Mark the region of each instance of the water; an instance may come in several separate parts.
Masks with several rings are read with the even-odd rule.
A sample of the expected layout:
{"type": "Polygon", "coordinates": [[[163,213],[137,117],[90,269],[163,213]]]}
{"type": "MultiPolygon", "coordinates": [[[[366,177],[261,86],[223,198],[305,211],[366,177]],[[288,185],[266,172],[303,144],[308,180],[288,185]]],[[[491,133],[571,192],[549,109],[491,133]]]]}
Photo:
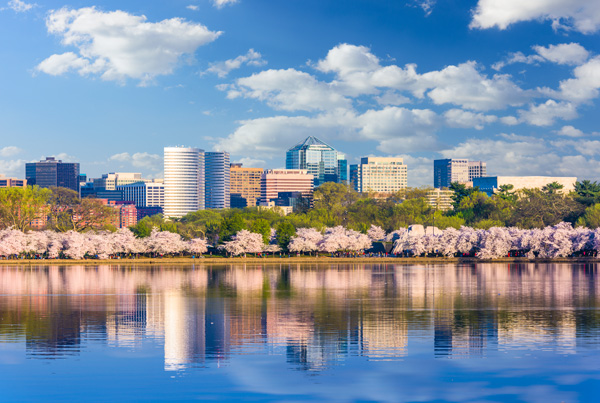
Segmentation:
{"type": "Polygon", "coordinates": [[[597,401],[600,394],[600,308],[598,267],[592,264],[344,265],[199,265],[186,267],[109,265],[99,266],[0,266],[0,401],[98,401],[223,400],[280,401],[493,401],[564,402],[597,401]]]}

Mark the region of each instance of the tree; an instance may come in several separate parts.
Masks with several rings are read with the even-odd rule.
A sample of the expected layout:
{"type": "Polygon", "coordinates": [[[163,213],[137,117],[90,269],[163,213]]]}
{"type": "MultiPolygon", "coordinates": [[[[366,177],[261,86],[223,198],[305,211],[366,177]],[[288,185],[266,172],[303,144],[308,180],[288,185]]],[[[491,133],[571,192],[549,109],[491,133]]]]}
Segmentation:
{"type": "Polygon", "coordinates": [[[11,227],[22,231],[29,227],[32,221],[44,217],[47,213],[47,202],[51,195],[50,189],[43,189],[36,186],[28,186],[24,188],[16,187],[0,188],[0,228],[6,228],[11,227]]]}
{"type": "Polygon", "coordinates": [[[537,189],[522,189],[514,211],[507,224],[511,226],[517,226],[521,228],[541,228],[558,224],[562,221],[575,222],[583,213],[583,206],[575,201],[571,196],[551,191],[544,191],[537,189]]]}
{"type": "Polygon", "coordinates": [[[241,230],[232,237],[232,241],[225,242],[224,247],[226,251],[232,255],[237,255],[249,253],[257,253],[262,252],[265,246],[262,235],[261,234],[253,233],[247,230],[241,230]]]}
{"type": "Polygon", "coordinates": [[[263,244],[268,244],[270,240],[271,234],[271,229],[270,225],[268,221],[264,219],[258,219],[253,221],[250,227],[250,232],[261,234],[263,239],[263,244]]]}
{"type": "Polygon", "coordinates": [[[467,188],[466,185],[458,182],[452,182],[449,187],[449,191],[450,190],[454,191],[454,195],[452,196],[453,202],[453,206],[456,210],[463,198],[470,196],[472,193],[480,191],[478,187],[472,188],[467,188]]]}
{"type": "Polygon", "coordinates": [[[310,252],[318,250],[319,246],[319,242],[323,239],[323,235],[320,232],[313,228],[298,228],[295,236],[291,237],[291,240],[288,246],[289,251],[294,252],[310,252]]]}
{"type": "Polygon", "coordinates": [[[293,236],[296,235],[296,230],[290,222],[286,221],[281,221],[276,228],[276,237],[277,243],[282,250],[287,251],[290,242],[293,236]]]}
{"type": "Polygon", "coordinates": [[[552,182],[542,187],[542,191],[545,193],[550,194],[555,194],[559,192],[559,190],[563,189],[564,187],[563,185],[558,183],[559,182],[552,182]]]}
{"type": "Polygon", "coordinates": [[[589,180],[584,180],[580,182],[578,180],[575,184],[575,191],[577,195],[576,200],[581,203],[589,206],[590,205],[600,202],[600,184],[596,182],[592,182],[589,180]]]}

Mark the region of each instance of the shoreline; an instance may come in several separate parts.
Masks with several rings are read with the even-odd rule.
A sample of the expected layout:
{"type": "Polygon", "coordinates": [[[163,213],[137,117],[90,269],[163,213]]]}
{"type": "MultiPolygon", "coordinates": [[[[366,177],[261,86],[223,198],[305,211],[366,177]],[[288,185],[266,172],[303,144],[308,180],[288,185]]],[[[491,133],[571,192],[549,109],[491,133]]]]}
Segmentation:
{"type": "Polygon", "coordinates": [[[80,260],[64,259],[26,259],[0,260],[0,266],[39,266],[60,265],[64,266],[75,265],[93,266],[98,265],[165,265],[246,264],[261,264],[304,263],[315,264],[358,263],[375,264],[379,263],[390,264],[446,264],[450,263],[459,264],[488,263],[600,263],[600,257],[590,258],[583,257],[573,258],[532,259],[521,257],[510,257],[495,259],[461,258],[452,258],[434,257],[430,258],[420,257],[366,257],[352,258],[342,257],[338,258],[326,257],[310,257],[276,257],[258,258],[254,257],[216,258],[201,258],[179,257],[174,258],[102,259],[84,259],[80,260]]]}

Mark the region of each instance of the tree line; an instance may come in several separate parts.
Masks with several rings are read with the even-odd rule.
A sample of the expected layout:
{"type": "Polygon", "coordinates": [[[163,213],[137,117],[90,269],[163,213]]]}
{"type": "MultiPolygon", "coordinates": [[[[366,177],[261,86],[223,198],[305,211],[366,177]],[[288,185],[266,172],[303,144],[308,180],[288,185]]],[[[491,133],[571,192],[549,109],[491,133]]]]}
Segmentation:
{"type": "MultiPolygon", "coordinates": [[[[276,211],[255,207],[221,210],[198,210],[179,219],[169,219],[161,215],[144,218],[130,228],[137,238],[149,237],[154,228],[178,234],[185,240],[203,238],[211,245],[223,245],[234,240],[234,236],[243,230],[262,235],[264,245],[275,242],[285,252],[298,229],[311,228],[324,233],[326,228],[342,227],[365,235],[373,224],[388,233],[416,224],[444,229],[449,228],[459,229],[464,226],[477,230],[495,227],[514,227],[524,229],[543,228],[565,222],[575,227],[596,228],[600,226],[600,184],[585,180],[576,183],[575,192],[563,193],[559,184],[550,184],[541,189],[526,189],[514,191],[512,185],[503,186],[491,197],[476,189],[453,182],[450,188],[453,192],[453,210],[443,211],[430,205],[427,198],[427,188],[413,188],[383,197],[373,194],[355,192],[350,186],[334,183],[325,183],[315,190],[312,203],[304,203],[300,211],[284,216],[276,211]]],[[[0,228],[11,228],[23,231],[29,229],[31,221],[43,215],[47,218],[47,229],[59,232],[73,231],[84,232],[91,230],[117,230],[111,225],[115,210],[96,199],[80,199],[75,192],[63,188],[43,189],[35,187],[0,189],[0,228]]]]}

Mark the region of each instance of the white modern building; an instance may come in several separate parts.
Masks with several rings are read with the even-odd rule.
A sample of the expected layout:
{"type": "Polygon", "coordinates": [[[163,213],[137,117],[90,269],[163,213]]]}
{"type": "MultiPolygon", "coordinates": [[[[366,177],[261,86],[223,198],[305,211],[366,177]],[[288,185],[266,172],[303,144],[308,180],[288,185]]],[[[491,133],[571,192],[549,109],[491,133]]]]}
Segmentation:
{"type": "Polygon", "coordinates": [[[204,178],[204,150],[196,148],[186,147],[164,147],[164,215],[167,217],[181,217],[187,214],[204,208],[204,193],[205,189],[204,178]]]}
{"type": "Polygon", "coordinates": [[[123,200],[129,201],[133,201],[137,207],[159,207],[164,208],[164,181],[161,179],[156,179],[152,181],[142,182],[138,182],[130,184],[117,186],[117,190],[123,191],[123,200]]]}
{"type": "Polygon", "coordinates": [[[502,185],[513,185],[512,191],[523,189],[540,189],[551,183],[556,182],[564,187],[558,191],[561,193],[568,193],[575,190],[576,177],[559,177],[537,176],[496,176],[490,177],[475,178],[473,181],[473,187],[479,187],[479,190],[486,193],[490,196],[494,194],[502,185]]]}
{"type": "Polygon", "coordinates": [[[228,152],[205,152],[205,207],[212,209],[223,209],[230,208],[230,157],[228,152]]]}
{"type": "Polygon", "coordinates": [[[394,193],[407,188],[407,167],[402,158],[386,157],[364,157],[359,164],[350,166],[350,180],[353,185],[355,190],[360,193],[366,192],[383,193],[394,193]]]}

